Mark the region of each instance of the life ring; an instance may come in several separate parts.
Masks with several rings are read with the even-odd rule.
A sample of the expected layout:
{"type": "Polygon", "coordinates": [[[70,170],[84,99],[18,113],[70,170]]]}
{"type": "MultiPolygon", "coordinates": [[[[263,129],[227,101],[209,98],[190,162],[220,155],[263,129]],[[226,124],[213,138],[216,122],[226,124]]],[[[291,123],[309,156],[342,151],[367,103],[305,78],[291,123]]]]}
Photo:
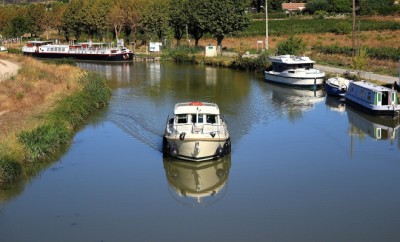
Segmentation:
{"type": "Polygon", "coordinates": [[[201,102],[191,102],[190,105],[193,106],[200,106],[204,104],[201,102]]]}

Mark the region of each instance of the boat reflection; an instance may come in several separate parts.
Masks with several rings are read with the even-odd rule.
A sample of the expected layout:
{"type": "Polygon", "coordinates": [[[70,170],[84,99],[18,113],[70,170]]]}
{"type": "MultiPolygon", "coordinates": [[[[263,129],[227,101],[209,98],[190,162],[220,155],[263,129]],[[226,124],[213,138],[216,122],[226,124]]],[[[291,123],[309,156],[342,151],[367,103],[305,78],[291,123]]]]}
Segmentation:
{"type": "Polygon", "coordinates": [[[303,88],[299,88],[271,83],[266,82],[265,84],[272,94],[272,100],[277,110],[279,110],[283,113],[288,113],[290,117],[294,117],[299,116],[305,111],[309,111],[313,109],[315,104],[323,101],[325,96],[324,89],[320,88],[321,89],[312,90],[303,88]]]}
{"type": "Polygon", "coordinates": [[[325,103],[329,110],[341,113],[343,113],[346,111],[346,107],[345,103],[341,98],[329,96],[326,96],[326,98],[325,103]]]}
{"type": "Polygon", "coordinates": [[[389,140],[392,144],[398,134],[398,130],[400,126],[400,123],[398,119],[393,119],[389,117],[385,117],[369,115],[355,109],[351,107],[347,106],[346,109],[350,126],[350,135],[357,135],[361,137],[365,134],[377,140],[389,140]]]}
{"type": "Polygon", "coordinates": [[[217,160],[206,162],[191,162],[178,160],[174,159],[164,158],[164,167],[167,179],[171,189],[175,191],[174,197],[178,201],[186,205],[195,206],[201,205],[206,206],[210,205],[221,199],[224,193],[222,191],[225,187],[225,193],[227,188],[227,183],[231,161],[230,155],[217,160]]]}

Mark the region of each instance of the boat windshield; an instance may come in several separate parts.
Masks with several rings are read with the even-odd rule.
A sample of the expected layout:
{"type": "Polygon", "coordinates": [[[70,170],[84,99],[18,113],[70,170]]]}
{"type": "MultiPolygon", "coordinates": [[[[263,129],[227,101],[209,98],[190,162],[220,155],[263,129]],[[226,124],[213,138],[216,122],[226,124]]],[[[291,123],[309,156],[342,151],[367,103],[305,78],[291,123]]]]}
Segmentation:
{"type": "Polygon", "coordinates": [[[313,63],[306,63],[294,64],[276,63],[272,63],[272,69],[275,71],[280,72],[285,71],[291,69],[298,69],[300,68],[309,69],[313,68],[313,63]]]}

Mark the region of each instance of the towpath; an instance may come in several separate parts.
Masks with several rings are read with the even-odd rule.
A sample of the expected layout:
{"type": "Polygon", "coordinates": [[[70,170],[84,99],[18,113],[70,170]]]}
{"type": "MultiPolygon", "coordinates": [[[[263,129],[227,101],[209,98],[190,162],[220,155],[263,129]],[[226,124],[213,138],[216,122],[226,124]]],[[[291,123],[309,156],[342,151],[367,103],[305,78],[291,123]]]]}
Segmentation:
{"type": "MultiPolygon", "coordinates": [[[[371,72],[361,71],[354,71],[353,70],[354,74],[358,75],[363,79],[373,80],[382,82],[386,83],[390,83],[390,84],[395,82],[399,83],[399,77],[395,77],[377,74],[371,72]]],[[[331,73],[343,74],[350,70],[334,67],[326,66],[315,64],[314,67],[323,71],[331,73]]]]}
{"type": "Polygon", "coordinates": [[[12,76],[16,75],[20,67],[20,66],[12,62],[6,60],[0,59],[0,82],[12,76]]]}

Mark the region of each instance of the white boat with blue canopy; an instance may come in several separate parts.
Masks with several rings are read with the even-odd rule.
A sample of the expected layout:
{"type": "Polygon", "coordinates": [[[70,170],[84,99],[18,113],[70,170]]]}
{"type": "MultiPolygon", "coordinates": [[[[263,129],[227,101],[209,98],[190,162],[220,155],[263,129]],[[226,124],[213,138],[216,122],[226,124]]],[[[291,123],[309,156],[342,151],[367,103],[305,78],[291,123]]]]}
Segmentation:
{"type": "Polygon", "coordinates": [[[346,103],[355,107],[367,113],[375,115],[386,116],[391,116],[394,118],[399,118],[400,112],[399,98],[396,90],[364,81],[357,81],[355,82],[350,82],[345,97],[346,103]]]}
{"type": "Polygon", "coordinates": [[[312,87],[319,86],[323,85],[324,78],[326,73],[313,67],[315,62],[308,57],[304,56],[281,55],[277,56],[269,57],[269,59],[272,63],[272,71],[265,71],[265,80],[282,84],[289,85],[293,85],[303,87],[312,87]]]}
{"type": "Polygon", "coordinates": [[[194,161],[203,161],[225,156],[230,153],[231,149],[230,137],[225,120],[221,117],[219,108],[216,103],[202,102],[183,102],[175,105],[173,118],[168,117],[163,138],[163,152],[165,156],[170,156],[176,158],[194,161]]]}

